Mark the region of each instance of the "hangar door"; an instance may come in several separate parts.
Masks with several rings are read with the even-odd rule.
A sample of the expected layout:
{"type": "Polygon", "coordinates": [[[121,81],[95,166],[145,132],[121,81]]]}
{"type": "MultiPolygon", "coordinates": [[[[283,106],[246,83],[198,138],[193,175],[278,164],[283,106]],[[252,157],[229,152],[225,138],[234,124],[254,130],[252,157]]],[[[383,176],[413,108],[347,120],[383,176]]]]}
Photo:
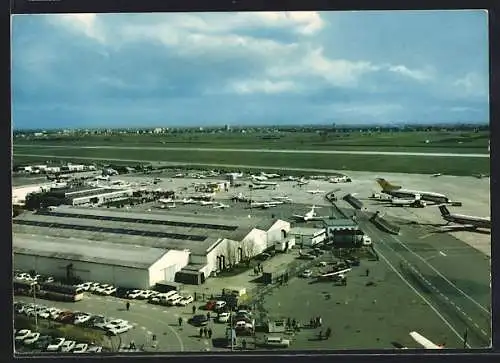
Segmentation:
{"type": "Polygon", "coordinates": [[[171,282],[175,281],[176,267],[176,265],[171,265],[162,270],[163,272],[163,278],[165,281],[169,281],[171,282]]]}

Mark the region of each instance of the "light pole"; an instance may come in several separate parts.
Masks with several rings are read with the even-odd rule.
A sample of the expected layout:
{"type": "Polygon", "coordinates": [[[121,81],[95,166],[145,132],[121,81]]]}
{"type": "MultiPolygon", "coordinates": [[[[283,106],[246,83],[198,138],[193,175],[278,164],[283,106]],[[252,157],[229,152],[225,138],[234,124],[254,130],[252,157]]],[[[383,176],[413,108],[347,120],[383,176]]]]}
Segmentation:
{"type": "Polygon", "coordinates": [[[36,306],[36,289],[37,283],[33,283],[32,285],[33,295],[33,299],[35,315],[34,314],[35,320],[35,330],[38,331],[38,327],[37,310],[38,310],[36,306]]]}

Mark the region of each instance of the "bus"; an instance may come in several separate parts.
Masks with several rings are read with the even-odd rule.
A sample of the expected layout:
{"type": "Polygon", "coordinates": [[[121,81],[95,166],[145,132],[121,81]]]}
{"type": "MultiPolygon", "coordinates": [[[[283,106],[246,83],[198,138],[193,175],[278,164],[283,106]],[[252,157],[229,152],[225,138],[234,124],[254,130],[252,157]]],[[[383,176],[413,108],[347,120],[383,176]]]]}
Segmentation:
{"type": "Polygon", "coordinates": [[[29,296],[33,295],[34,291],[35,288],[37,293],[39,287],[36,282],[32,281],[28,281],[14,278],[13,281],[13,290],[15,295],[24,295],[29,296]]]}
{"type": "Polygon", "coordinates": [[[46,282],[39,285],[39,291],[37,294],[42,297],[53,300],[65,301],[74,302],[79,301],[83,299],[84,291],[82,288],[76,287],[71,285],[67,285],[56,283],[50,283],[46,282]]]}

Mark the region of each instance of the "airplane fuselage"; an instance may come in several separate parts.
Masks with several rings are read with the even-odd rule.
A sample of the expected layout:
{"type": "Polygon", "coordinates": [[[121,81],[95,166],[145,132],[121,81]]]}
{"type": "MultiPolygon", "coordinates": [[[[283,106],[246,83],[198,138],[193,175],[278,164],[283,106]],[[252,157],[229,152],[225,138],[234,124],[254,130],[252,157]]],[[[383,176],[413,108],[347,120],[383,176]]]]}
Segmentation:
{"type": "Polygon", "coordinates": [[[447,203],[450,201],[449,198],[442,194],[427,192],[418,191],[402,189],[397,190],[384,190],[383,192],[390,195],[394,197],[401,198],[415,197],[416,195],[420,195],[420,199],[437,203],[447,203]]]}

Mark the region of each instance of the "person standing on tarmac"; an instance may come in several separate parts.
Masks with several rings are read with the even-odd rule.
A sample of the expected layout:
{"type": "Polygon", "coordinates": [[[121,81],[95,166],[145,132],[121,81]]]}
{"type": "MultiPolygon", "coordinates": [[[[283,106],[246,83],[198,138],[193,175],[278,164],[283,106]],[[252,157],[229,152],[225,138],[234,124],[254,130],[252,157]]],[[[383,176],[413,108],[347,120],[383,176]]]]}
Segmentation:
{"type": "Polygon", "coordinates": [[[126,304],[126,310],[129,311],[130,309],[130,302],[127,301],[126,304]]]}
{"type": "Polygon", "coordinates": [[[179,317],[178,320],[179,327],[183,326],[182,325],[182,319],[183,321],[182,317],[179,317]]]}

